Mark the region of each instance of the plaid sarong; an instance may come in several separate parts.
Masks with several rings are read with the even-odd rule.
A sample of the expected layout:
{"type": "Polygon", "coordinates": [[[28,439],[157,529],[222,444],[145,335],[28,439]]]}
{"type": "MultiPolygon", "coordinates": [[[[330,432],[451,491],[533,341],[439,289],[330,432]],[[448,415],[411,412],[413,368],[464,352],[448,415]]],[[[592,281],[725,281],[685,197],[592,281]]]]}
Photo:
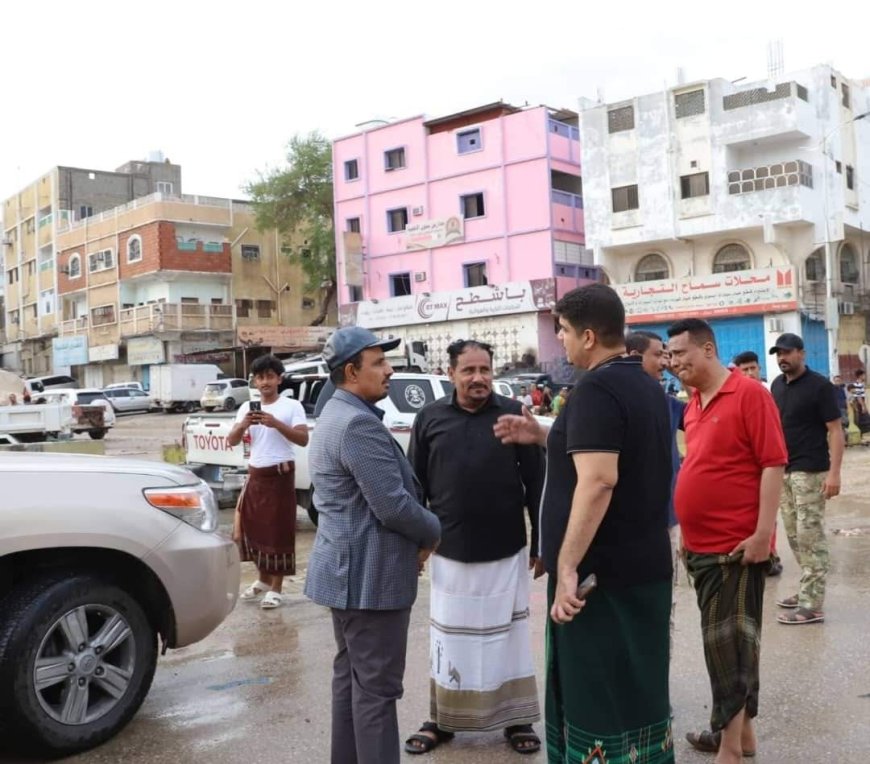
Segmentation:
{"type": "Polygon", "coordinates": [[[742,565],[740,554],[734,557],[724,554],[700,554],[687,551],[686,565],[694,584],[701,615],[702,638],[706,662],[712,690],[711,730],[720,731],[745,707],[748,718],[754,718],[758,712],[760,640],[764,588],[769,562],[747,565],[742,565]]]}
{"type": "MultiPolygon", "coordinates": [[[[605,764],[674,764],[673,740],[669,716],[669,619],[672,595],[672,581],[666,580],[610,591],[603,586],[590,594],[584,609],[568,624],[547,623],[546,694],[546,728],[548,763],[553,764],[582,764],[586,762],[605,764]]],[[[555,576],[550,576],[548,587],[548,613],[552,606],[556,583],[555,576]]]]}

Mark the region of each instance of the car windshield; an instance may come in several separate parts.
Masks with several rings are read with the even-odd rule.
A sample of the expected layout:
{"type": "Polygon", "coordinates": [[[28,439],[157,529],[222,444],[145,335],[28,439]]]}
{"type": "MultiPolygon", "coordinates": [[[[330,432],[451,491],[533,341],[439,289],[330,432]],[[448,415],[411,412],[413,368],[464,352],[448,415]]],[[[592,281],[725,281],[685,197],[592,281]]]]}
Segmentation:
{"type": "Polygon", "coordinates": [[[205,388],[205,392],[216,392],[220,393],[224,388],[224,384],[219,384],[213,383],[211,384],[207,384],[205,388]]]}
{"type": "Polygon", "coordinates": [[[92,404],[96,400],[102,400],[104,397],[101,392],[79,392],[77,395],[77,401],[79,404],[86,405],[92,404]]]}

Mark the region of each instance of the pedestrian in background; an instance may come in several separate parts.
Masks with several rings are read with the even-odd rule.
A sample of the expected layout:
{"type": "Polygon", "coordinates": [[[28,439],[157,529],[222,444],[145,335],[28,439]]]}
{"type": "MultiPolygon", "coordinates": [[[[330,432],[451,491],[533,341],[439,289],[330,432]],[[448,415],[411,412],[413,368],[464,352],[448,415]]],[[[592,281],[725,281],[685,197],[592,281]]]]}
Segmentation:
{"type": "Polygon", "coordinates": [[[845,447],[845,439],[834,387],[829,379],[807,368],[803,340],[797,334],[788,333],[780,335],[769,352],[776,357],[782,374],[772,383],[772,393],[780,413],[788,451],[788,457],[780,508],[789,543],[801,569],[800,585],[798,594],[778,600],[777,605],[790,611],[778,616],[778,622],[789,625],[800,625],[823,621],[826,578],[829,567],[829,551],[825,531],[825,502],[840,493],[842,459],[845,447]]]}
{"type": "Polygon", "coordinates": [[[337,651],[333,666],[331,754],[332,764],[397,764],[401,758],[396,703],[402,696],[410,612],[417,595],[417,579],[423,563],[440,539],[440,524],[436,516],[423,506],[411,466],[383,423],[383,411],[374,405],[388,395],[392,369],[384,354],[398,346],[399,340],[380,340],[371,332],[358,326],[339,329],[329,337],[323,352],[336,392],[323,408],[312,438],[309,461],[319,522],[309,562],[305,594],[315,602],[330,608],[337,651]]]}
{"type": "Polygon", "coordinates": [[[834,375],[833,382],[836,402],[841,416],[841,420],[844,430],[848,430],[849,424],[848,401],[848,393],[844,382],[841,375],[834,375]]]}
{"type": "Polygon", "coordinates": [[[504,445],[494,436],[493,428],[501,414],[523,415],[521,403],[493,393],[492,347],[486,343],[458,339],[447,348],[449,359],[448,373],[456,391],[424,407],[416,416],[408,455],[430,507],[440,520],[443,529],[441,544],[431,559],[430,641],[430,720],[406,741],[405,750],[412,754],[426,753],[461,731],[502,730],[516,752],[529,754],[540,749],[540,740],[531,725],[541,719],[529,633],[529,568],[542,575],[538,557],[538,511],[543,483],[543,455],[538,445],[504,445]],[[531,530],[531,553],[527,544],[525,514],[528,507],[531,530]]]}
{"type": "MultiPolygon", "coordinates": [[[[682,459],[677,443],[677,431],[682,428],[682,418],[686,403],[666,394],[669,413],[670,431],[671,485],[668,507],[668,525],[671,547],[673,570],[673,586],[676,586],[679,568],[680,548],[680,531],[674,508],[673,493],[682,459]]],[[[669,366],[669,355],[665,347],[663,339],[655,333],[646,331],[629,332],[626,338],[626,349],[629,355],[635,355],[641,357],[642,369],[660,385],[669,366]]],[[[676,602],[672,601],[670,620],[670,642],[672,651],[676,602]]]]}
{"type": "Polygon", "coordinates": [[[528,389],[524,384],[520,389],[519,398],[520,402],[524,405],[531,410],[533,406],[533,397],[529,393],[528,389]]]}
{"type": "Polygon", "coordinates": [[[251,365],[251,374],[261,397],[259,411],[251,410],[250,402],[243,403],[236,415],[235,423],[228,436],[229,446],[238,446],[246,432],[251,435],[251,452],[248,469],[248,476],[237,505],[234,526],[234,540],[239,544],[241,560],[254,562],[259,572],[259,578],[240,595],[241,600],[256,600],[262,593],[261,609],[272,609],[281,606],[283,577],[295,574],[295,539],[296,517],[295,474],[295,446],[307,446],[309,435],[305,411],[297,400],[279,397],[278,391],[284,369],[282,362],[273,355],[258,357],[251,365]]]}
{"type": "Polygon", "coordinates": [[[572,364],[586,370],[548,434],[530,414],[501,416],[495,431],[502,441],[547,444],[547,479],[541,511],[542,558],[549,577],[548,598],[546,723],[549,762],[605,761],[626,764],[635,761],[664,764],[674,761],[669,712],[669,618],[672,596],[672,568],[667,516],[671,474],[671,444],[668,408],[660,385],[644,373],[640,357],[625,357],[624,309],[615,290],[597,283],[567,292],[556,304],[560,339],[572,364]],[[586,595],[577,586],[591,574],[597,575],[598,587],[586,595]]]}
{"type": "Polygon", "coordinates": [[[555,417],[559,415],[567,402],[569,395],[569,389],[563,386],[560,390],[558,395],[554,398],[552,406],[552,413],[555,417]]]}
{"type": "Polygon", "coordinates": [[[703,646],[713,697],[709,730],[687,733],[687,739],[697,750],[717,752],[716,764],[735,764],[756,752],[757,743],[753,722],[758,713],[760,638],[764,587],[771,554],[771,542],[787,455],[777,409],[769,392],[736,368],[730,372],[719,360],[713,330],[704,320],[693,318],[678,321],[668,329],[671,368],[694,392],[683,415],[687,452],[677,480],[675,506],[681,528],[686,565],[694,584],[701,616],[703,646]]]}

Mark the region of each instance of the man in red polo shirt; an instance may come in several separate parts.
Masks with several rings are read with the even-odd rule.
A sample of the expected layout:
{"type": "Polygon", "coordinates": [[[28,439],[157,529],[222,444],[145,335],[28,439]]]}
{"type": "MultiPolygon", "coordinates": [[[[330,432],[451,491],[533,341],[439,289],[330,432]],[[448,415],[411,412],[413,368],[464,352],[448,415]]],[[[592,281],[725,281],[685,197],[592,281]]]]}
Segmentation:
{"type": "Polygon", "coordinates": [[[768,391],[736,369],[730,372],[718,359],[714,332],[704,320],[692,318],[679,321],[668,329],[671,368],[683,383],[696,389],[683,414],[687,454],[679,474],[675,495],[675,509],[681,527],[687,567],[693,579],[699,604],[705,655],[713,696],[710,730],[686,735],[690,743],[699,750],[717,751],[716,764],[735,764],[756,750],[756,739],[752,720],[758,712],[760,638],[763,594],[784,471],[788,458],[778,410],[768,391]]]}

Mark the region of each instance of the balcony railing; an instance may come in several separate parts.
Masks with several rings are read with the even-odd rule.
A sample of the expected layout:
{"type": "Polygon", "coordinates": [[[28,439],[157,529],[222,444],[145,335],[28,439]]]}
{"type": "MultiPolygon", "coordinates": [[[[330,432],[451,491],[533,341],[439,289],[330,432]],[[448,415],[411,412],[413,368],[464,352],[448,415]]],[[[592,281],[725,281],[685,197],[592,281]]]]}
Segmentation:
{"type": "Polygon", "coordinates": [[[729,193],[733,195],[753,192],[787,186],[802,185],[812,189],[813,185],[812,165],[802,160],[794,160],[775,163],[758,167],[728,171],[728,181],[729,193]]]}
{"type": "Polygon", "coordinates": [[[178,331],[209,330],[216,331],[231,331],[234,326],[234,305],[224,305],[159,303],[122,309],[120,313],[120,336],[133,336],[154,333],[178,331]]]}
{"type": "Polygon", "coordinates": [[[88,330],[88,317],[85,315],[77,318],[61,321],[59,325],[59,334],[62,336],[66,336],[80,334],[86,334],[88,330]]]}
{"type": "Polygon", "coordinates": [[[551,192],[551,201],[554,203],[560,204],[578,209],[583,209],[583,201],[582,196],[575,194],[552,189],[551,192]]]}
{"type": "Polygon", "coordinates": [[[795,96],[804,101],[808,101],[808,93],[806,87],[796,82],[779,83],[772,91],[762,87],[740,91],[723,97],[723,110],[727,111],[739,108],[795,96]]]}
{"type": "Polygon", "coordinates": [[[556,120],[550,119],[549,122],[550,131],[569,139],[579,141],[580,136],[578,128],[556,120]]]}

